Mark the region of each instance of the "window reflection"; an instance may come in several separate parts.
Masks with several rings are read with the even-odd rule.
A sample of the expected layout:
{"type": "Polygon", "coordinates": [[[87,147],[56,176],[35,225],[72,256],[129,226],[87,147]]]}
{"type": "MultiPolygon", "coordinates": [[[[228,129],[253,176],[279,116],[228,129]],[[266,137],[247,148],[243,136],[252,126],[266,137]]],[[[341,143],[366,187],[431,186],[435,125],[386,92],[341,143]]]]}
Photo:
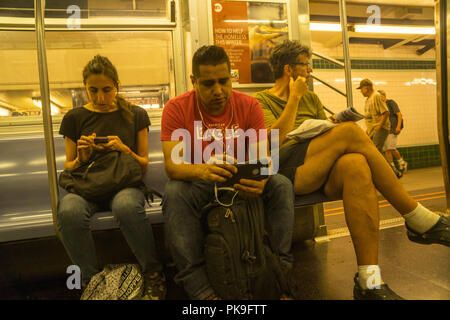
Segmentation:
{"type": "MultiPolygon", "coordinates": [[[[120,83],[119,88],[120,93],[132,102],[145,108],[153,118],[152,113],[156,113],[158,118],[161,110],[169,99],[175,95],[174,78],[174,73],[171,69],[171,60],[173,56],[171,32],[167,31],[47,31],[46,36],[47,58],[50,92],[50,97],[53,120],[57,121],[72,108],[82,107],[87,101],[82,80],[82,71],[86,63],[97,54],[105,55],[111,60],[118,70],[120,83]]],[[[0,80],[0,117],[37,116],[41,114],[41,105],[35,35],[33,31],[0,31],[0,69],[2,73],[0,80]]]]}

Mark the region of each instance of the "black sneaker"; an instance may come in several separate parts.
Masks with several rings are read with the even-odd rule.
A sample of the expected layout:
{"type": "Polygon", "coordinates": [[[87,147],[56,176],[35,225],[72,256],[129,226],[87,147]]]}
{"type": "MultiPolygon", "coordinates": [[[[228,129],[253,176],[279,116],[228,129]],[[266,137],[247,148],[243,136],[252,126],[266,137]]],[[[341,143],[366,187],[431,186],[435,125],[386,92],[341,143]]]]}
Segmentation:
{"type": "Polygon", "coordinates": [[[358,281],[358,273],[356,273],[354,279],[354,283],[355,283],[353,291],[353,295],[355,300],[403,300],[405,299],[399,296],[389,288],[387,284],[382,284],[379,289],[373,288],[375,289],[363,289],[360,285],[358,281]]]}
{"type": "Polygon", "coordinates": [[[440,218],[436,224],[429,230],[424,233],[420,234],[410,229],[406,223],[405,224],[407,231],[407,236],[411,241],[422,244],[442,244],[450,247],[450,219],[447,215],[440,214],[440,218]]]}
{"type": "Polygon", "coordinates": [[[144,294],[143,300],[164,300],[166,296],[167,291],[166,284],[166,279],[164,273],[157,272],[156,274],[148,275],[148,274],[144,276],[145,285],[144,294]]]}

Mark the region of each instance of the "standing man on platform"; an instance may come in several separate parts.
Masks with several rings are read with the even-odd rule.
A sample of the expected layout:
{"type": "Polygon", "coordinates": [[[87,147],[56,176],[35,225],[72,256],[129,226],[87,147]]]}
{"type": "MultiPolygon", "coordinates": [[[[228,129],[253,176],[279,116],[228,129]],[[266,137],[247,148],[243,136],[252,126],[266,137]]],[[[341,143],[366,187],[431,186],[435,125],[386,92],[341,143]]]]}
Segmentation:
{"type": "Polygon", "coordinates": [[[379,151],[383,154],[383,149],[385,141],[389,133],[390,128],[389,115],[389,110],[382,96],[374,90],[372,81],[368,79],[363,79],[357,89],[360,89],[363,96],[367,98],[365,104],[365,114],[366,132],[372,140],[379,151]]]}
{"type": "Polygon", "coordinates": [[[405,172],[406,172],[407,168],[407,161],[406,163],[397,149],[397,138],[403,128],[403,118],[399,108],[396,102],[391,99],[387,99],[385,91],[381,90],[377,90],[381,95],[385,101],[389,109],[389,119],[391,127],[390,132],[385,142],[383,150],[385,153],[386,158],[396,174],[400,179],[405,172]],[[396,167],[394,161],[393,162],[394,156],[398,163],[399,168],[396,167]]]}

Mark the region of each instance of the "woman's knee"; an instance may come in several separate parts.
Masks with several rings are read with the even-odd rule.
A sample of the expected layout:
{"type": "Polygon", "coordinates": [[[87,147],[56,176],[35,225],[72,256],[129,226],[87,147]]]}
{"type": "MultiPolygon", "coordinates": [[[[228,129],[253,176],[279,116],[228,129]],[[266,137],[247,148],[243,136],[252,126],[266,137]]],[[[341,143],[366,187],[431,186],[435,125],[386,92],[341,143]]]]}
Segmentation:
{"type": "Polygon", "coordinates": [[[84,224],[89,223],[89,206],[86,200],[79,196],[70,192],[59,201],[58,206],[57,214],[60,227],[71,227],[80,226],[84,224]]]}
{"type": "Polygon", "coordinates": [[[145,214],[145,198],[143,193],[140,189],[134,188],[126,188],[117,193],[112,200],[111,205],[111,209],[114,216],[121,221],[132,218],[132,215],[137,214],[145,214]]]}

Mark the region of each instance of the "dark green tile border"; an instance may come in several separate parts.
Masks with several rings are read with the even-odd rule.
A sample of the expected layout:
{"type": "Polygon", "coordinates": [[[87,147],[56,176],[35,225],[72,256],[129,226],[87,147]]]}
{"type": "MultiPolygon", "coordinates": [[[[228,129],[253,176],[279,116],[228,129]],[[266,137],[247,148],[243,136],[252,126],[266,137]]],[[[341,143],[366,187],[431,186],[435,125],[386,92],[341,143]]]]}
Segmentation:
{"type": "Polygon", "coordinates": [[[441,164],[440,152],[439,145],[437,144],[435,145],[418,146],[404,147],[399,147],[398,150],[404,159],[404,160],[408,162],[408,169],[424,168],[425,167],[440,166],[441,164]]]}
{"type": "MultiPolygon", "coordinates": [[[[377,60],[355,59],[351,59],[351,65],[352,69],[372,69],[395,70],[408,70],[427,69],[434,70],[436,67],[436,62],[432,60],[377,60]]],[[[313,59],[313,68],[316,69],[343,69],[325,60],[319,59],[313,59]]],[[[336,59],[339,61],[343,62],[343,59],[336,59]]]]}

